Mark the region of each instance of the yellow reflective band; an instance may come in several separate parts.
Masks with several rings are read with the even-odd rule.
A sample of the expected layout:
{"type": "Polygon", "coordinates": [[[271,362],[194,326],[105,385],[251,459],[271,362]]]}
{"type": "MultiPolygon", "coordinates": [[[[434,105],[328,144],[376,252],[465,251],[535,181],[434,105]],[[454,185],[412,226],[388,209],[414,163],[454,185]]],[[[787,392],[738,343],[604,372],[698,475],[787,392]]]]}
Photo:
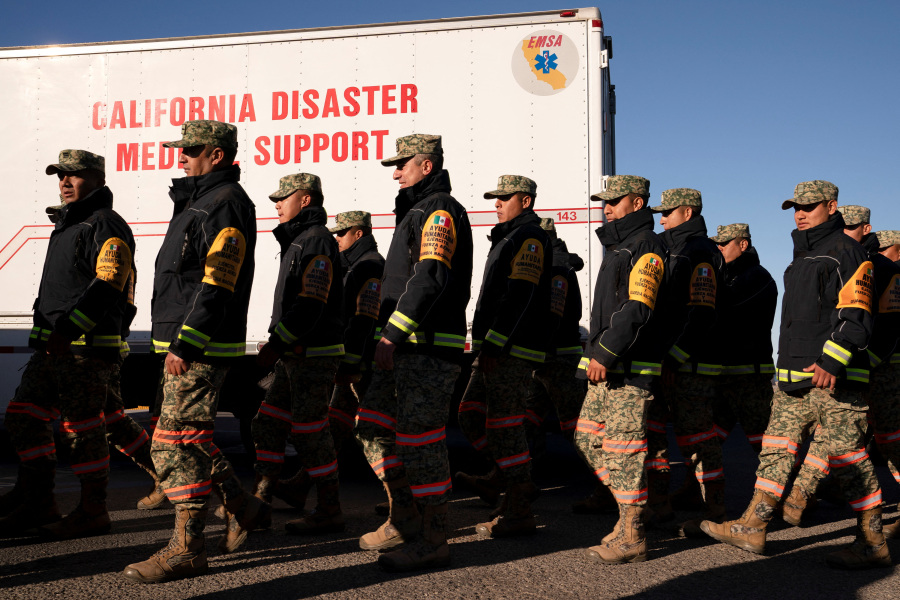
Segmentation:
{"type": "Polygon", "coordinates": [[[560,356],[566,355],[581,354],[584,349],[579,344],[578,346],[562,347],[556,348],[556,354],[560,356]]]}
{"type": "Polygon", "coordinates": [[[411,334],[417,329],[419,324],[398,311],[394,311],[388,321],[403,331],[404,333],[411,334]]]}
{"type": "Polygon", "coordinates": [[[491,329],[487,333],[485,337],[485,342],[490,342],[502,348],[508,341],[508,337],[501,334],[491,329]]]}
{"type": "Polygon", "coordinates": [[[229,357],[244,356],[246,349],[246,342],[236,342],[234,343],[212,343],[208,344],[204,352],[204,356],[217,357],[229,357]]]}
{"type": "Polygon", "coordinates": [[[298,338],[285,328],[283,324],[280,321],[275,328],[275,332],[281,339],[284,343],[289,344],[293,344],[298,338]]]}
{"type": "Polygon", "coordinates": [[[661,363],[653,363],[634,361],[631,364],[630,370],[631,374],[661,376],[661,363]]]}
{"type": "Polygon", "coordinates": [[[536,362],[543,363],[545,360],[545,353],[543,352],[532,350],[519,346],[513,345],[510,351],[510,356],[536,362]]]}
{"type": "Polygon", "coordinates": [[[678,362],[683,363],[691,356],[680,349],[677,345],[673,345],[668,354],[678,362]]]}
{"type": "Polygon", "coordinates": [[[86,332],[96,326],[96,323],[89,318],[82,312],[79,310],[75,309],[68,319],[81,329],[86,332]]]}
{"type": "Polygon", "coordinates": [[[869,371],[865,369],[856,369],[846,368],[846,376],[848,380],[855,381],[867,384],[869,383],[869,371]]]}
{"type": "Polygon", "coordinates": [[[580,360],[577,369],[587,370],[588,367],[590,363],[590,359],[587,357],[583,356],[580,360]]]}
{"type": "Polygon", "coordinates": [[[307,347],[305,353],[307,358],[318,357],[325,357],[344,356],[344,345],[342,344],[320,347],[307,347]]]}
{"type": "Polygon", "coordinates": [[[196,347],[202,349],[206,346],[210,339],[210,336],[208,336],[199,331],[184,325],[179,334],[179,339],[196,347]]]}
{"type": "MultiPolygon", "coordinates": [[[[93,336],[93,341],[90,347],[101,347],[120,348],[122,343],[121,337],[117,335],[112,336],[93,336]]],[[[84,335],[72,342],[72,345],[81,346],[87,346],[84,335]]]]}
{"type": "Polygon", "coordinates": [[[827,355],[833,358],[845,366],[847,366],[852,358],[852,354],[847,350],[830,340],[827,340],[823,348],[823,352],[827,355]]]}

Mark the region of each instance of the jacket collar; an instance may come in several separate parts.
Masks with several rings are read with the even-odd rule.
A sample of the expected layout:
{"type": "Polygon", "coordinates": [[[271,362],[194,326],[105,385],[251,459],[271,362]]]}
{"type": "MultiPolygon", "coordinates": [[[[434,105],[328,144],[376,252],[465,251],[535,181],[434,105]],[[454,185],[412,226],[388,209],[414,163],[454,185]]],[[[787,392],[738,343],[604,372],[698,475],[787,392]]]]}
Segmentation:
{"type": "Polygon", "coordinates": [[[377,252],[377,243],[373,235],[368,235],[359,239],[348,249],[340,253],[342,263],[345,267],[349,267],[357,263],[362,257],[371,252],[377,252]]]}
{"type": "Polygon", "coordinates": [[[422,200],[434,194],[442,192],[446,193],[450,193],[451,189],[449,174],[446,170],[432,171],[424,178],[412,186],[399,190],[395,200],[395,207],[394,212],[396,216],[396,224],[399,225],[402,220],[415,205],[422,200]]]}
{"type": "Polygon", "coordinates": [[[736,276],[760,264],[759,256],[755,248],[751,246],[735,260],[730,263],[725,263],[725,270],[727,275],[732,276],[736,276]]]}
{"type": "Polygon", "coordinates": [[[540,225],[540,218],[530,209],[526,209],[524,212],[509,221],[503,223],[499,223],[493,227],[490,234],[490,238],[492,242],[492,247],[504,238],[511,232],[523,226],[532,224],[538,226],[540,225]]]}
{"type": "Polygon", "coordinates": [[[796,229],[792,231],[792,238],[794,242],[794,249],[795,253],[809,251],[814,249],[827,239],[835,235],[844,235],[843,230],[845,225],[841,213],[836,211],[827,221],[819,225],[803,231],[796,229]]]}
{"type": "Polygon", "coordinates": [[[230,168],[212,172],[204,175],[173,179],[169,194],[171,199],[177,203],[195,199],[212,189],[224,183],[237,183],[240,179],[240,167],[233,164],[230,168]]]}
{"type": "Polygon", "coordinates": [[[577,254],[569,252],[565,241],[557,237],[552,241],[553,255],[553,266],[568,267],[576,271],[580,271],[584,266],[584,261],[577,254]]]}
{"type": "Polygon", "coordinates": [[[652,231],[654,219],[652,213],[647,209],[641,209],[596,229],[595,232],[601,242],[605,246],[615,246],[625,241],[639,231],[648,230],[652,231]]]}
{"type": "Polygon", "coordinates": [[[663,232],[660,237],[669,249],[676,251],[684,247],[689,240],[698,237],[707,237],[707,228],[703,217],[699,216],[681,224],[674,228],[663,232]]]}
{"type": "Polygon", "coordinates": [[[870,257],[874,255],[879,253],[879,246],[878,242],[877,237],[874,233],[869,233],[863,237],[861,244],[866,250],[870,257]]]}
{"type": "Polygon", "coordinates": [[[113,202],[113,196],[111,191],[106,185],[92,192],[86,197],[82,199],[64,206],[59,212],[56,227],[61,228],[81,221],[98,210],[112,208],[113,202]]]}
{"type": "Polygon", "coordinates": [[[287,222],[280,224],[273,229],[273,233],[282,247],[282,251],[298,236],[305,231],[315,226],[320,225],[324,226],[327,222],[327,213],[323,207],[314,206],[302,210],[294,218],[287,222]]]}

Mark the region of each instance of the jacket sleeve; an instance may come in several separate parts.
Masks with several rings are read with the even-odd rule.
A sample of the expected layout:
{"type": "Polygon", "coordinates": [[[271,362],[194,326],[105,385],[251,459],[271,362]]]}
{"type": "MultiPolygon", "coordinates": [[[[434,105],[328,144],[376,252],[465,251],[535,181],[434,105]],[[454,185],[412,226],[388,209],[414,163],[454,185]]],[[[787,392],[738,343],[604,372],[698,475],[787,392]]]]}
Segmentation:
{"type": "Polygon", "coordinates": [[[56,332],[68,339],[75,340],[92,330],[121,298],[132,275],[133,263],[133,243],[130,234],[106,219],[100,219],[92,231],[92,241],[86,249],[86,259],[94,271],[94,277],[68,315],[61,316],[57,321],[56,332]]]}
{"type": "Polygon", "coordinates": [[[680,282],[675,291],[684,291],[687,296],[687,310],[685,320],[668,352],[667,361],[679,365],[687,361],[704,345],[710,343],[715,328],[716,318],[716,306],[718,294],[718,285],[722,278],[722,256],[715,257],[704,252],[692,252],[689,258],[690,273],[678,274],[686,279],[686,283],[680,282]]]}
{"type": "Polygon", "coordinates": [[[875,367],[890,359],[891,353],[897,351],[898,338],[900,334],[900,299],[900,270],[896,269],[890,262],[883,268],[873,261],[876,266],[876,294],[877,312],[872,336],[868,348],[871,366],[875,367]]]}
{"type": "MultiPolygon", "coordinates": [[[[816,364],[832,375],[839,376],[849,365],[854,355],[867,347],[873,329],[875,288],[873,266],[860,249],[859,253],[843,253],[839,267],[835,272],[834,280],[838,300],[832,320],[834,328],[825,343],[816,364]]],[[[847,371],[848,378],[853,378],[853,373],[847,371]]]]}
{"type": "Polygon", "coordinates": [[[609,326],[591,346],[590,357],[608,368],[612,367],[636,340],[641,329],[650,319],[655,308],[657,297],[664,273],[664,265],[662,256],[646,247],[638,247],[633,255],[629,264],[628,281],[628,297],[611,316],[609,326]]]}
{"type": "Polygon", "coordinates": [[[419,233],[419,261],[414,265],[412,275],[408,281],[406,289],[398,300],[396,308],[382,329],[382,337],[395,344],[402,344],[419,327],[449,285],[454,274],[451,272],[453,256],[460,238],[460,230],[470,227],[466,215],[453,211],[436,208],[426,212],[425,220],[419,233]]]}
{"type": "Polygon", "coordinates": [[[521,326],[523,317],[530,306],[538,300],[541,280],[545,270],[552,268],[552,247],[534,238],[528,238],[523,241],[517,240],[508,242],[507,246],[498,262],[502,264],[509,262],[511,269],[507,278],[505,291],[498,300],[496,304],[495,316],[486,333],[480,352],[487,356],[499,356],[507,347],[516,330],[521,326]]]}
{"type": "Polygon", "coordinates": [[[344,314],[347,325],[344,334],[345,354],[339,367],[339,374],[352,374],[360,372],[360,365],[368,350],[374,343],[374,333],[380,307],[380,298],[382,271],[375,262],[365,261],[357,266],[349,278],[345,290],[345,309],[344,314]]]}
{"type": "Polygon", "coordinates": [[[194,360],[201,357],[224,318],[226,306],[233,294],[248,248],[249,227],[255,227],[255,223],[246,215],[240,214],[239,209],[230,202],[222,202],[214,207],[202,224],[198,234],[193,239],[198,256],[204,257],[204,275],[193,298],[188,302],[184,321],[177,337],[169,347],[169,351],[185,360],[194,360]]]}
{"type": "Polygon", "coordinates": [[[269,338],[269,342],[277,350],[282,353],[296,346],[307,347],[309,340],[308,336],[317,328],[319,320],[323,317],[332,286],[341,284],[340,262],[333,248],[329,248],[322,238],[312,237],[305,242],[298,266],[287,273],[287,277],[299,277],[299,286],[284,286],[285,290],[299,289],[296,297],[280,299],[287,308],[269,338]]]}

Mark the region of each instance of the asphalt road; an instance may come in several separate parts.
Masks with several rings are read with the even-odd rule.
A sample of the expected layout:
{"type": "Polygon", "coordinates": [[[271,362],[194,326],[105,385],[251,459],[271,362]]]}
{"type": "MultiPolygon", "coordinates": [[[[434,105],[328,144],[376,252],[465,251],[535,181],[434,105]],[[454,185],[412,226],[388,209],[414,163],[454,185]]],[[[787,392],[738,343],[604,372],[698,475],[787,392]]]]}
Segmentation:
{"type": "MultiPolygon", "coordinates": [[[[218,555],[215,548],[225,524],[211,515],[206,530],[211,569],[205,577],[148,586],[128,582],[119,575],[127,564],[144,559],[167,543],[174,515],[170,507],[148,513],[133,509],[135,501],[147,491],[148,477],[121,456],[113,460],[110,489],[111,534],[61,543],[48,543],[36,537],[0,540],[0,598],[64,598],[68,600],[112,598],[264,598],[419,599],[632,598],[825,599],[829,598],[900,599],[900,567],[860,572],[834,571],[824,564],[824,554],[852,541],[854,520],[850,509],[821,502],[806,528],[791,528],[776,518],[768,539],[767,556],[757,556],[718,543],[680,539],[671,530],[653,530],[648,533],[650,560],[637,565],[603,566],[584,557],[584,548],[595,544],[613,527],[615,515],[581,516],[572,514],[570,505],[591,491],[593,479],[571,450],[556,436],[549,437],[547,454],[535,462],[535,479],[544,491],[534,505],[540,529],[533,537],[503,540],[479,539],[474,528],[490,511],[477,497],[455,489],[450,512],[452,565],[446,569],[409,575],[386,574],[375,564],[376,552],[359,550],[358,537],[382,523],[371,507],[384,499],[382,488],[353,447],[341,457],[342,502],[348,525],[345,532],[309,539],[285,534],[283,524],[297,513],[276,499],[273,528],[253,533],[236,555],[218,555]]],[[[726,444],[727,502],[729,513],[738,516],[751,496],[756,459],[743,437],[733,435],[726,444]]],[[[216,441],[233,462],[245,484],[252,484],[252,471],[232,418],[218,419],[216,441]]],[[[62,511],[71,510],[77,502],[78,481],[69,469],[59,468],[57,490],[62,511]]],[[[453,470],[480,468],[458,431],[449,432],[453,470]]],[[[883,466],[877,470],[885,487],[886,521],[896,517],[900,491],[883,466]]],[[[14,485],[15,461],[6,455],[0,463],[0,492],[14,485]]],[[[900,561],[900,540],[891,542],[896,561],[900,561]]],[[[674,478],[683,478],[683,469],[677,469],[674,478]]]]}

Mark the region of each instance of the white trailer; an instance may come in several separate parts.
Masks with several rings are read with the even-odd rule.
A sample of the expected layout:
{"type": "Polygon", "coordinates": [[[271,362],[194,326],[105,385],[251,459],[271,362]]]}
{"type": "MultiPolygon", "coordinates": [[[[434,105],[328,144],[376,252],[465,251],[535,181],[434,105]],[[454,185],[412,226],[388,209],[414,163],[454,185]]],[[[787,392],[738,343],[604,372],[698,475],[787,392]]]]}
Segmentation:
{"type": "Polygon", "coordinates": [[[62,148],[80,148],[104,155],[116,210],[131,224],[137,243],[137,315],[129,342],[134,353],[150,352],[150,302],[154,261],[173,207],[166,194],[172,178],[182,177],[175,150],[161,147],[163,142],[179,138],[181,124],[188,119],[216,119],[237,124],[242,183],[257,206],[259,238],[248,334],[248,354],[267,338],[279,250],[270,231],[278,222],[267,196],[286,173],[305,171],[321,175],[328,215],[352,209],[370,210],[379,246],[387,250],[394,223],[392,212],[397,185],[377,160],[394,154],[394,138],[414,132],[441,134],[454,195],[467,209],[475,232],[472,314],[489,246],[486,236],[496,221],[493,203],[482,198],[502,174],[524,174],[538,181],[537,213],[556,220],[560,235],[589,265],[581,277],[581,294],[587,308],[602,251],[592,231],[604,219],[598,205],[590,206],[588,196],[603,189],[605,176],[614,173],[614,92],[609,79],[610,39],[604,36],[598,8],[411,22],[165,39],[0,49],[0,132],[0,178],[7,191],[0,233],[0,410],[4,410],[19,380],[18,368],[28,359],[27,337],[50,230],[44,207],[57,204],[56,180],[43,174],[62,148]]]}

